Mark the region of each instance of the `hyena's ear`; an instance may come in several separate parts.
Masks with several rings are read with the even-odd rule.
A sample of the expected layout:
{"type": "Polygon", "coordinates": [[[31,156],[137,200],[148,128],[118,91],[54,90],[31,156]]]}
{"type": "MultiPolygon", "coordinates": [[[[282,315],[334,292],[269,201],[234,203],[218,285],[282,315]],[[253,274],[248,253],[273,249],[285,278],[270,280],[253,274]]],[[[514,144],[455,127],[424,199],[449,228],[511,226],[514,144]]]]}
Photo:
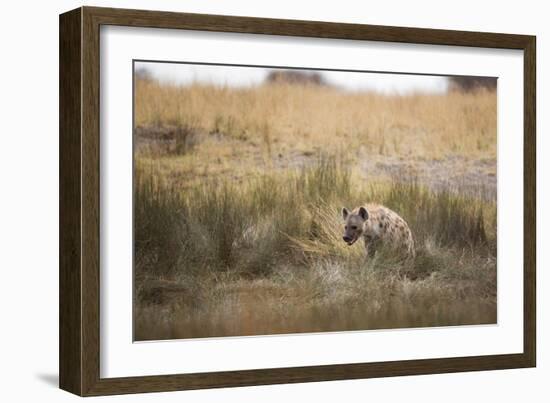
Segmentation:
{"type": "Polygon", "coordinates": [[[346,220],[349,214],[349,210],[345,207],[343,207],[342,210],[342,216],[344,220],[346,220]]]}
{"type": "Polygon", "coordinates": [[[364,207],[360,207],[359,210],[359,214],[365,221],[367,220],[369,216],[368,212],[364,207]]]}

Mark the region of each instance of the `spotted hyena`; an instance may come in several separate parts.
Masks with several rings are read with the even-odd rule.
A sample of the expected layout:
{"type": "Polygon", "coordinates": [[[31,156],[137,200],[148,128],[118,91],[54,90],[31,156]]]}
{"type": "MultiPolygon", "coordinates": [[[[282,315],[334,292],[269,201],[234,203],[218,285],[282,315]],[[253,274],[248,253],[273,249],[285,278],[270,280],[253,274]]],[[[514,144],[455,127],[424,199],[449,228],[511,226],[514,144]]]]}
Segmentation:
{"type": "Polygon", "coordinates": [[[342,215],[345,222],[345,231],[342,239],[349,245],[353,245],[359,238],[363,237],[366,251],[368,256],[374,255],[377,247],[382,244],[402,253],[409,258],[414,258],[415,254],[414,242],[412,233],[406,221],[396,213],[385,206],[373,204],[359,207],[350,212],[346,207],[342,208],[342,215]]]}

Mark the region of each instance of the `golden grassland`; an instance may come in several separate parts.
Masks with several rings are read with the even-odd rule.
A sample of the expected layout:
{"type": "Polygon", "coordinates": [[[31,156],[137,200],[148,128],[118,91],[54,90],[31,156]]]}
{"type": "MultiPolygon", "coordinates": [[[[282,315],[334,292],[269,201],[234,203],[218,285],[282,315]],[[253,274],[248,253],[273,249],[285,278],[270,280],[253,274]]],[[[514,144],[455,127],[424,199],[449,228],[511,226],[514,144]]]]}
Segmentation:
{"type": "MultiPolygon", "coordinates": [[[[482,161],[486,170],[496,170],[496,95],[489,91],[435,95],[388,96],[366,93],[352,93],[325,86],[274,84],[242,89],[193,84],[186,87],[167,86],[148,80],[137,80],[135,104],[136,133],[134,194],[135,270],[134,306],[135,338],[139,340],[352,330],[496,323],[496,199],[461,193],[452,176],[447,188],[416,180],[414,173],[435,161],[453,160],[452,172],[468,172],[482,161]],[[369,201],[385,204],[407,219],[415,237],[417,257],[413,263],[399,261],[384,249],[368,260],[360,243],[349,248],[341,239],[342,222],[339,212],[342,206],[353,207],[369,201]],[[389,161],[412,167],[408,175],[390,180],[365,171],[365,161],[389,161]]],[[[473,187],[478,186],[480,196],[485,189],[474,180],[473,187]]]]}
{"type": "Polygon", "coordinates": [[[329,149],[333,150],[364,147],[372,154],[436,158],[451,154],[473,157],[495,158],[496,154],[496,97],[494,92],[481,90],[472,93],[454,92],[446,94],[422,94],[398,96],[372,93],[352,93],[326,86],[282,84],[267,84],[256,87],[239,89],[209,85],[169,86],[146,80],[138,80],[136,84],[135,120],[136,126],[166,125],[181,126],[209,133],[216,133],[264,148],[267,153],[306,152],[329,149]]]}

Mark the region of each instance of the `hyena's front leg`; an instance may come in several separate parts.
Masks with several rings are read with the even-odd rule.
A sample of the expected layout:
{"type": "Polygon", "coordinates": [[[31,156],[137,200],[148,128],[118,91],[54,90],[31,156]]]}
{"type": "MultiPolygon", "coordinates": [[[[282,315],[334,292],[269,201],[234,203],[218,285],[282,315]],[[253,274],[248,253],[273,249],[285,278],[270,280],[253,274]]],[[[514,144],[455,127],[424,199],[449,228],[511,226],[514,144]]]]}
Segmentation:
{"type": "Polygon", "coordinates": [[[375,243],[375,242],[371,236],[365,236],[364,239],[364,243],[366,255],[366,257],[370,258],[374,258],[376,252],[375,243]]]}

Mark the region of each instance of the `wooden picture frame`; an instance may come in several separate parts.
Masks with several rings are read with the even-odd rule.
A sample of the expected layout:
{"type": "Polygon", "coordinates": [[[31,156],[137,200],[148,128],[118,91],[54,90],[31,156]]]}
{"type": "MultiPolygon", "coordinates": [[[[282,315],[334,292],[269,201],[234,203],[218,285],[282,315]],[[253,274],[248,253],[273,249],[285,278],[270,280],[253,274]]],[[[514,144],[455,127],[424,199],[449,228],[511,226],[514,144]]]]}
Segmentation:
{"type": "Polygon", "coordinates": [[[535,260],[536,252],[536,150],[535,146],[536,80],[536,42],[534,36],[319,22],[134,10],[82,7],[60,15],[60,345],[60,388],[84,396],[304,382],[518,368],[536,366],[535,260]],[[523,353],[497,355],[283,368],[116,378],[100,378],[99,258],[100,232],[99,112],[100,25],[112,25],[209,31],[377,41],[524,50],[524,258],[523,353]]]}

